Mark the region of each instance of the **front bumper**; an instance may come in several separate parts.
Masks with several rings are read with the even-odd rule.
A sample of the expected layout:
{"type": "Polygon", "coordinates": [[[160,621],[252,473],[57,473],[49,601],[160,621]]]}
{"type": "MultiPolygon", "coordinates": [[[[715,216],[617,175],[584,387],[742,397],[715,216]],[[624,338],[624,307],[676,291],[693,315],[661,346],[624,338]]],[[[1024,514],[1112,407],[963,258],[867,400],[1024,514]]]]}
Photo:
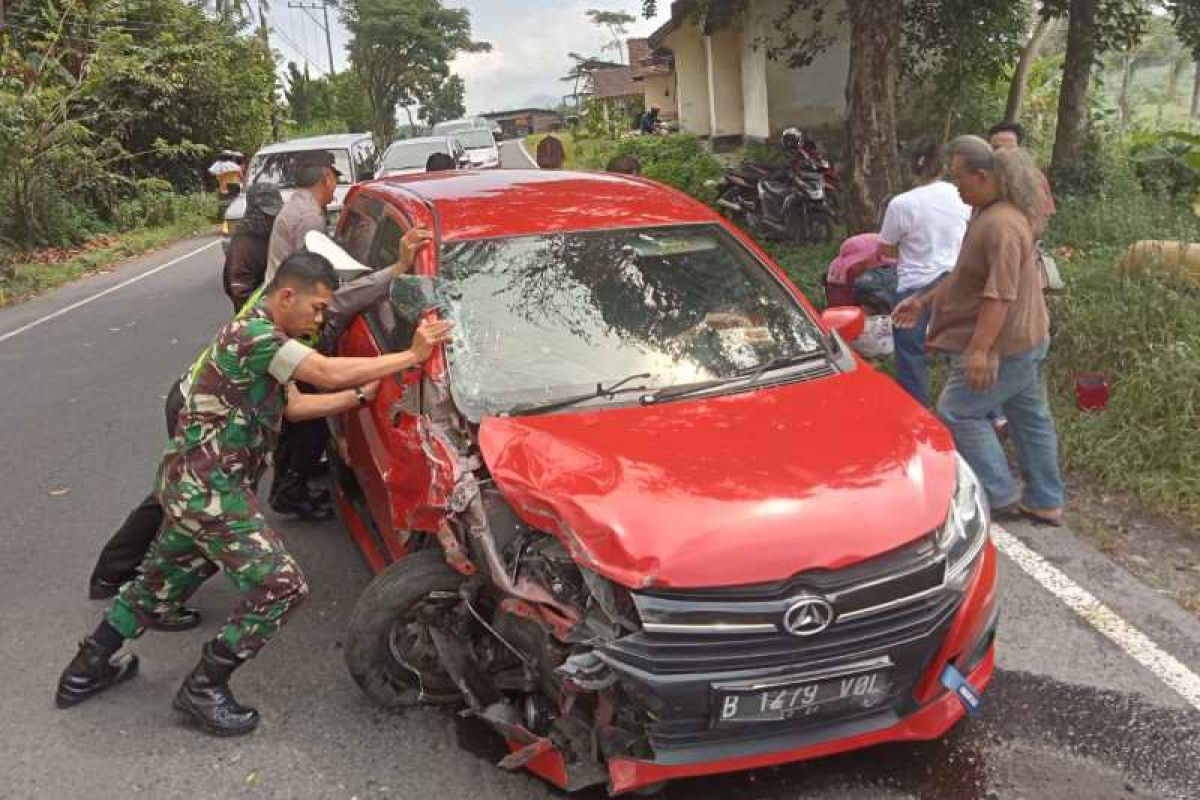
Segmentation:
{"type": "MultiPolygon", "coordinates": [[[[980,693],[990,682],[994,665],[993,643],[998,613],[996,602],[996,550],[989,538],[965,590],[953,599],[952,607],[940,611],[935,603],[926,606],[918,621],[913,615],[895,617],[896,625],[914,625],[872,651],[889,655],[895,665],[895,686],[887,702],[867,711],[820,720],[756,723],[740,729],[714,728],[708,722],[713,674],[638,675],[609,661],[621,675],[623,689],[653,709],[657,721],[646,726],[653,757],[613,756],[607,762],[610,790],[614,795],[671,779],[746,770],[825,756],[889,742],[939,738],[966,713],[958,697],[944,688],[938,679],[948,664],[953,664],[980,693]]],[[[556,752],[529,763],[529,768],[561,786],[566,774],[556,752]]],[[[825,662],[835,668],[844,661],[861,659],[867,651],[832,654],[825,662]]],[[[779,675],[779,668],[760,669],[758,674],[779,675]]]]}

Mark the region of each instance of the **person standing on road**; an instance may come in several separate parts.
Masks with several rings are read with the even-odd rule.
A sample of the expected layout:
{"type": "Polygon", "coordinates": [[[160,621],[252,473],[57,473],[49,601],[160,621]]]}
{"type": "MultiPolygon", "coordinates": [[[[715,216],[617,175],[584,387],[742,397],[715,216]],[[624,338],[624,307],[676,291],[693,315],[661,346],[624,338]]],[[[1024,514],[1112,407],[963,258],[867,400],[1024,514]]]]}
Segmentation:
{"type": "Polygon", "coordinates": [[[313,335],[339,281],[330,262],[320,255],[304,252],[286,258],[258,306],[221,329],[201,366],[159,470],[157,492],[165,512],[164,523],[136,578],[123,586],[117,600],[92,634],[85,638],[58,681],[55,699],[60,708],[71,707],[137,674],[137,656],[117,654],[127,639],[138,637],[153,616],[180,606],[206,579],[222,569],[242,593],[242,600],[216,638],[203,645],[200,661],[178,691],[173,705],[204,731],[222,736],[248,734],[260,721],[257,710],[239,705],[227,685],[234,670],[260,650],[308,594],[303,574],[260,512],[255,491],[285,413],[291,419],[316,419],[367,404],[377,389],[379,380],[424,362],[438,345],[449,341],[452,322],[426,322],[418,326],[408,351],[371,358],[329,358],[315,352],[297,339],[313,335]],[[300,393],[291,383],[301,379],[333,393],[316,395],[300,393]]]}
{"type": "Polygon", "coordinates": [[[235,315],[243,307],[258,288],[263,284],[268,262],[268,249],[274,223],[284,205],[281,193],[273,184],[257,183],[248,189],[245,215],[231,239],[225,254],[223,270],[223,288],[233,305],[235,315]]]}
{"type": "MultiPolygon", "coordinates": [[[[328,427],[319,420],[285,421],[274,457],[274,475],[269,495],[270,508],[280,513],[294,515],[306,521],[331,520],[335,515],[328,491],[311,487],[309,481],[316,476],[328,439],[328,427]]],[[[299,154],[294,166],[294,179],[298,187],[279,213],[271,232],[265,283],[270,283],[279,264],[290,255],[303,249],[305,236],[311,231],[325,232],[327,223],[326,209],[333,198],[341,173],[336,169],[333,154],[320,150],[299,154]]],[[[313,387],[300,387],[311,392],[313,387]]]]}
{"type": "Polygon", "coordinates": [[[297,187],[277,217],[271,232],[265,283],[270,284],[283,259],[304,248],[304,235],[313,230],[325,232],[327,224],[326,209],[333,200],[341,173],[336,169],[334,156],[327,151],[312,151],[298,154],[294,167],[294,182],[297,187]]]}
{"type": "MultiPolygon", "coordinates": [[[[121,586],[135,577],[137,568],[145,557],[163,522],[164,512],[156,494],[152,491],[129,515],[102,549],[89,579],[89,598],[95,600],[109,599],[116,596],[121,586]]],[[[431,231],[415,226],[402,236],[400,259],[389,269],[375,272],[339,287],[323,315],[320,339],[329,346],[319,348],[324,355],[332,355],[335,343],[355,315],[387,294],[392,279],[411,271],[419,254],[432,240],[431,231]]],[[[183,605],[147,620],[147,627],[164,631],[182,631],[196,627],[201,621],[199,613],[183,605]]],[[[168,439],[175,435],[178,416],[184,404],[190,381],[190,371],[172,385],[164,406],[168,439]]]]}
{"type": "MultiPolygon", "coordinates": [[[[887,206],[879,235],[879,252],[883,258],[896,259],[897,301],[927,290],[938,283],[955,266],[971,210],[960,198],[954,186],[942,179],[944,164],[941,142],[931,137],[925,137],[917,141],[912,149],[910,163],[916,185],[913,189],[895,196],[887,206]]],[[[930,312],[925,311],[911,328],[898,328],[893,331],[895,363],[898,383],[920,404],[930,405],[924,340],[930,312]]]]}
{"type": "Polygon", "coordinates": [[[936,409],[953,434],[957,448],[984,485],[995,518],[1004,519],[1024,515],[1039,524],[1061,525],[1064,485],[1059,471],[1057,437],[1041,374],[1049,343],[1049,318],[1042,292],[1042,278],[1034,257],[1034,228],[1040,218],[1042,197],[1033,160],[1023,149],[993,150],[989,143],[977,136],[959,136],[949,145],[950,172],[964,202],[975,209],[953,272],[933,290],[907,298],[893,311],[896,324],[912,328],[929,309],[928,346],[950,355],[950,374],[936,409]],[[998,406],[1006,413],[1025,487],[1019,494],[1006,454],[988,418],[998,406]]]}

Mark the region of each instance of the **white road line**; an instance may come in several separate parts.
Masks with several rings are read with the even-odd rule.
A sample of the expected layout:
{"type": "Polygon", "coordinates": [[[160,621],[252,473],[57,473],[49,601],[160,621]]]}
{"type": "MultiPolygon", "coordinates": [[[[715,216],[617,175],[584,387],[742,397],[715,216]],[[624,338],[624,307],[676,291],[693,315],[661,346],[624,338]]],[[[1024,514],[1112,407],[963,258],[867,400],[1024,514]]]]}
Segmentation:
{"type": "Polygon", "coordinates": [[[1200,677],[1181,662],[1163,650],[1148,637],[1128,623],[1064,573],[1003,528],[993,525],[992,534],[997,547],[1023,570],[1052,594],[1193,706],[1200,711],[1200,677]]]}
{"type": "Polygon", "coordinates": [[[188,253],[101,291],[97,293],[35,320],[11,331],[0,335],[0,344],[5,341],[42,324],[72,311],[127,286],[131,285],[219,244],[219,239],[202,246],[188,253]]]}
{"type": "Polygon", "coordinates": [[[523,138],[516,140],[517,148],[533,168],[538,168],[537,162],[529,153],[525,146],[525,143],[523,138]]]}

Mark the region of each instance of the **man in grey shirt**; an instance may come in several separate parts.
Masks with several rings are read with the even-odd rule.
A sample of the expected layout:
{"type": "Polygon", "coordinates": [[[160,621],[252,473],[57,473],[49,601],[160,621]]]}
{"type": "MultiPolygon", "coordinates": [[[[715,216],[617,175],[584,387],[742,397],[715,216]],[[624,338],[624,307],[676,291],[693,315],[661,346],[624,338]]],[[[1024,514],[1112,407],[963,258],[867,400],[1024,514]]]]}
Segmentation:
{"type": "Polygon", "coordinates": [[[276,218],[271,234],[268,250],[268,262],[263,285],[270,285],[280,264],[289,255],[304,248],[304,235],[313,230],[324,232],[326,227],[326,208],[333,199],[341,172],[336,169],[334,156],[327,151],[312,151],[299,154],[296,159],[294,172],[296,189],[276,218]]]}

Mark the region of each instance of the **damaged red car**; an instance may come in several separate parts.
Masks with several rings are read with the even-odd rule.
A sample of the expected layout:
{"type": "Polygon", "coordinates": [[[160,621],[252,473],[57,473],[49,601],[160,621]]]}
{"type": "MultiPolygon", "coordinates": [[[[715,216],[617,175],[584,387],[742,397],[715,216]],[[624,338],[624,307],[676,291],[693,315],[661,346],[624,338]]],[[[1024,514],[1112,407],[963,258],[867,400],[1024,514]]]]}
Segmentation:
{"type": "Polygon", "coordinates": [[[348,528],[376,574],[354,609],[344,653],[354,680],[378,704],[459,703],[507,742],[506,768],[526,768],[567,791],[602,783],[614,794],[651,789],[667,780],[793,762],[888,742],[939,737],[976,705],[992,674],[998,579],[985,498],[943,425],[846,345],[863,327],[857,309],[815,310],[761,249],[701,203],[650,181],[622,176],[560,172],[494,171],[420,176],[359,186],[347,201],[338,236],[353,257],[376,270],[394,263],[402,233],[413,224],[434,228],[438,245],[422,255],[414,275],[393,280],[390,296],[358,317],[338,342],[341,354],[366,356],[407,347],[418,320],[434,314],[456,320],[455,341],[422,367],[384,384],[372,404],[335,420],[337,502],[348,528]]]}

